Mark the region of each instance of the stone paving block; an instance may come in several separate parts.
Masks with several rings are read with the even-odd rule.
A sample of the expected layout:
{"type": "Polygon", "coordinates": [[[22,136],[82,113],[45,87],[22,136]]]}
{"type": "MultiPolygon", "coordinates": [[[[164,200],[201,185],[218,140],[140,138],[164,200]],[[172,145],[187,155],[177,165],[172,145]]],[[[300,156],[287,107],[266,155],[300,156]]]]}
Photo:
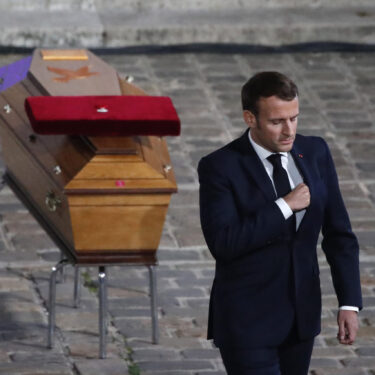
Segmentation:
{"type": "Polygon", "coordinates": [[[355,232],[364,231],[368,231],[375,227],[375,220],[371,220],[353,220],[352,223],[353,229],[355,232]]]}
{"type": "Polygon", "coordinates": [[[190,327],[185,327],[181,329],[181,328],[176,329],[173,333],[176,337],[180,338],[187,337],[192,337],[200,339],[206,339],[207,337],[207,328],[205,327],[197,327],[194,326],[190,327]]]}
{"type": "Polygon", "coordinates": [[[207,332],[208,318],[208,313],[206,309],[201,309],[201,311],[197,311],[195,314],[193,321],[196,326],[200,328],[202,333],[207,332]]]}
{"type": "Polygon", "coordinates": [[[338,368],[342,367],[341,363],[337,359],[331,358],[321,358],[315,357],[311,359],[311,363],[310,366],[312,369],[317,368],[338,368]]]}
{"type": "MultiPolygon", "coordinates": [[[[199,131],[199,135],[206,138],[206,137],[215,138],[213,137],[223,138],[227,135],[224,129],[216,129],[211,127],[205,126],[200,126],[199,131]]],[[[191,127],[183,126],[181,130],[181,136],[186,138],[190,138],[197,137],[197,130],[195,127],[189,126],[191,127]]]]}
{"type": "MultiPolygon", "coordinates": [[[[28,325],[43,326],[45,323],[45,318],[40,311],[27,311],[29,310],[21,311],[16,311],[0,311],[0,331],[7,331],[11,329],[11,328],[16,330],[21,329],[24,325],[28,325]]],[[[32,308],[35,306],[31,306],[32,308]]]]}
{"type": "MultiPolygon", "coordinates": [[[[188,337],[179,337],[162,335],[160,338],[160,345],[163,347],[174,348],[178,348],[182,350],[185,349],[189,348],[193,349],[198,347],[202,347],[201,342],[206,342],[206,340],[201,340],[200,338],[188,337]]],[[[139,340],[132,340],[129,342],[134,343],[135,347],[136,346],[140,345],[139,340]]]]}
{"type": "Polygon", "coordinates": [[[56,245],[52,241],[46,234],[42,232],[39,234],[24,234],[17,232],[13,238],[12,237],[12,241],[15,247],[21,249],[28,250],[28,251],[40,249],[55,249],[56,245]]]}
{"type": "Polygon", "coordinates": [[[192,298],[188,300],[187,299],[187,303],[190,307],[195,308],[208,308],[208,299],[206,298],[196,299],[192,298]]]}
{"type": "Polygon", "coordinates": [[[138,364],[142,372],[143,371],[151,371],[149,370],[158,371],[185,370],[183,369],[190,370],[214,369],[213,365],[210,361],[196,360],[180,360],[178,361],[156,361],[158,362],[149,361],[139,362],[138,364]]]}
{"type": "Polygon", "coordinates": [[[323,358],[328,357],[340,359],[340,358],[351,357],[355,357],[356,355],[354,348],[345,346],[343,345],[339,345],[341,346],[333,347],[314,347],[313,353],[313,357],[318,358],[323,358]]]}
{"type": "Polygon", "coordinates": [[[57,353],[61,354],[61,349],[58,344],[52,349],[47,348],[46,335],[40,335],[39,337],[33,336],[29,336],[25,338],[15,338],[14,340],[10,339],[6,341],[0,341],[0,350],[8,354],[8,355],[12,355],[16,353],[22,353],[26,352],[30,354],[31,353],[47,353],[48,356],[51,353],[57,353]]]}
{"type": "Polygon", "coordinates": [[[141,361],[164,360],[176,360],[181,359],[181,355],[180,355],[179,351],[173,349],[165,348],[161,348],[157,346],[153,349],[139,349],[135,350],[132,354],[132,357],[136,362],[141,361]]]}
{"type": "Polygon", "coordinates": [[[200,319],[206,319],[208,315],[208,312],[204,309],[198,309],[189,307],[179,306],[172,306],[168,307],[162,306],[161,311],[162,309],[162,314],[168,316],[180,317],[182,318],[191,317],[195,320],[200,319]]]}
{"type": "Polygon", "coordinates": [[[108,305],[109,309],[113,309],[113,310],[126,308],[126,306],[132,306],[133,308],[137,308],[149,307],[150,305],[150,301],[148,297],[149,296],[137,296],[139,297],[118,298],[112,298],[108,300],[108,305]]]}
{"type": "Polygon", "coordinates": [[[108,298],[120,298],[137,297],[142,293],[147,293],[149,288],[145,287],[144,286],[143,290],[140,288],[136,290],[127,289],[127,288],[111,286],[110,288],[109,286],[107,290],[108,294],[108,298]]]}
{"type": "Polygon", "coordinates": [[[351,358],[343,359],[342,362],[346,367],[355,368],[363,367],[368,368],[375,369],[375,358],[373,357],[360,357],[358,358],[351,358]]]}
{"type": "Polygon", "coordinates": [[[0,374],[5,375],[11,374],[18,375],[74,375],[68,364],[62,365],[50,364],[44,365],[36,363],[31,364],[29,363],[0,363],[0,374]]]}
{"type": "Polygon", "coordinates": [[[205,241],[200,228],[197,226],[193,226],[195,227],[186,227],[183,229],[174,229],[173,232],[175,237],[176,237],[179,247],[201,246],[205,245],[205,241]]]}
{"type": "Polygon", "coordinates": [[[81,375],[101,375],[105,374],[118,375],[128,375],[128,371],[127,366],[124,360],[116,358],[110,359],[100,359],[96,360],[92,359],[86,360],[79,360],[75,362],[75,366],[81,375]]]}
{"type": "MultiPolygon", "coordinates": [[[[40,226],[36,221],[33,221],[29,220],[31,221],[17,222],[14,221],[6,222],[5,221],[4,228],[7,233],[18,234],[16,233],[21,233],[24,235],[30,235],[36,232],[40,234],[41,235],[45,236],[45,234],[43,230],[40,226]]],[[[4,207],[0,203],[0,207],[4,207]]]]}
{"type": "Polygon", "coordinates": [[[183,358],[184,357],[188,359],[195,359],[193,358],[202,359],[221,359],[220,353],[219,349],[215,349],[211,348],[205,349],[202,348],[198,349],[187,349],[182,351],[183,358]]]}
{"type": "Polygon", "coordinates": [[[145,277],[135,276],[131,278],[123,278],[120,273],[116,274],[112,273],[109,269],[110,274],[108,276],[108,287],[115,288],[120,289],[118,288],[122,288],[125,290],[132,291],[137,294],[138,297],[140,293],[145,293],[149,286],[149,279],[145,274],[145,277]]]}
{"type": "Polygon", "coordinates": [[[364,306],[374,306],[375,302],[375,296],[367,296],[363,297],[364,306]]]}
{"type": "MultiPolygon", "coordinates": [[[[68,307],[73,307],[73,282],[67,282],[63,283],[56,283],[56,299],[57,311],[60,305],[64,305],[68,307]]],[[[42,298],[47,302],[49,298],[49,284],[47,280],[43,279],[39,279],[40,283],[38,283],[38,289],[41,294],[42,298]]],[[[86,299],[94,298],[90,291],[86,288],[82,287],[81,290],[81,295],[82,299],[86,299]]]]}
{"type": "Polygon", "coordinates": [[[173,267],[173,268],[161,265],[158,268],[158,277],[161,278],[196,278],[195,274],[192,269],[181,269],[173,267]]]}
{"type": "MultiPolygon", "coordinates": [[[[193,117],[190,113],[186,116],[181,116],[179,112],[179,116],[182,121],[183,125],[186,126],[200,128],[198,127],[203,126],[215,128],[218,126],[218,119],[208,114],[203,114],[205,115],[199,114],[199,113],[194,116],[193,117]]],[[[176,141],[171,140],[168,142],[168,146],[169,145],[176,141]]],[[[199,137],[199,131],[197,128],[197,137],[199,137]]]]}
{"type": "Polygon", "coordinates": [[[375,357],[375,347],[373,346],[371,347],[360,347],[355,350],[355,351],[359,356],[364,357],[375,357]]]}
{"type": "Polygon", "coordinates": [[[195,250],[181,249],[159,249],[158,252],[158,259],[161,261],[165,260],[166,261],[174,261],[187,260],[185,261],[199,260],[200,256],[200,255],[199,251],[195,250]]]}
{"type": "Polygon", "coordinates": [[[0,240],[0,251],[3,251],[7,249],[7,247],[4,241],[0,240]]]}
{"type": "MultiPolygon", "coordinates": [[[[99,336],[88,333],[85,333],[69,331],[64,330],[63,333],[64,340],[70,355],[72,357],[76,360],[80,358],[84,358],[89,359],[89,358],[98,359],[99,355],[99,336]]],[[[117,358],[119,354],[119,351],[115,343],[111,342],[112,338],[108,336],[106,347],[107,354],[107,358],[117,358]]]]}
{"type": "Polygon", "coordinates": [[[160,248],[175,248],[177,247],[177,243],[174,237],[169,234],[170,233],[166,233],[162,235],[162,236],[159,244],[160,248]]]}
{"type": "Polygon", "coordinates": [[[162,299],[164,296],[171,297],[204,297],[205,295],[204,291],[200,288],[185,288],[183,289],[179,288],[175,288],[173,289],[166,289],[162,291],[159,292],[159,295],[162,299]]]}
{"type": "Polygon", "coordinates": [[[12,362],[11,361],[11,359],[6,350],[0,349],[0,363],[12,362]]]}
{"type": "Polygon", "coordinates": [[[212,279],[210,278],[200,278],[196,279],[178,278],[180,279],[176,279],[175,282],[181,288],[185,286],[189,287],[194,286],[199,287],[210,288],[212,284],[212,279]]]}
{"type": "Polygon", "coordinates": [[[11,292],[22,291],[26,291],[30,290],[30,282],[25,279],[17,279],[12,277],[10,278],[9,278],[4,277],[0,278],[0,292],[11,292]]]}
{"type": "Polygon", "coordinates": [[[21,325],[17,324],[11,324],[13,325],[8,324],[6,328],[2,331],[0,331],[0,342],[7,342],[25,340],[32,338],[38,340],[41,338],[45,339],[47,335],[47,330],[45,325],[41,326],[42,325],[24,324],[21,325]]]}
{"type": "Polygon", "coordinates": [[[59,364],[63,365],[67,362],[65,356],[61,353],[55,353],[51,351],[46,351],[42,352],[19,352],[11,355],[12,362],[16,362],[28,363],[32,366],[35,362],[43,366],[51,364],[59,364]]]}
{"type": "MultiPolygon", "coordinates": [[[[39,257],[36,249],[29,250],[21,249],[22,250],[17,250],[17,257],[18,259],[22,259],[22,263],[25,264],[36,263],[39,261],[39,257]]],[[[5,263],[8,263],[21,262],[15,258],[15,254],[14,250],[9,250],[9,248],[8,248],[1,251],[1,261],[5,263]]]]}
{"type": "Polygon", "coordinates": [[[176,334],[176,335],[181,336],[183,335],[179,332],[183,332],[187,333],[183,336],[189,336],[188,332],[191,332],[196,328],[193,322],[193,318],[187,316],[183,317],[169,316],[162,316],[162,317],[159,321],[159,325],[163,330],[167,332],[176,334]]]}
{"type": "Polygon", "coordinates": [[[119,332],[127,338],[133,337],[151,340],[151,319],[119,317],[114,317],[114,324],[119,332]]]}
{"type": "Polygon", "coordinates": [[[98,312],[84,312],[76,310],[70,313],[66,312],[62,313],[58,312],[56,314],[56,322],[57,326],[61,328],[61,330],[66,331],[87,332],[86,333],[98,334],[98,312]]]}
{"type": "MultiPolygon", "coordinates": [[[[353,125],[351,122],[339,121],[331,120],[331,122],[338,131],[342,130],[344,131],[349,130],[353,130],[353,125]]],[[[372,125],[371,121],[356,121],[355,126],[356,129],[368,129],[372,127],[372,125]]]]}
{"type": "Polygon", "coordinates": [[[341,368],[335,369],[324,368],[322,369],[315,369],[311,371],[312,375],[367,375],[367,371],[366,371],[362,369],[341,368]]]}

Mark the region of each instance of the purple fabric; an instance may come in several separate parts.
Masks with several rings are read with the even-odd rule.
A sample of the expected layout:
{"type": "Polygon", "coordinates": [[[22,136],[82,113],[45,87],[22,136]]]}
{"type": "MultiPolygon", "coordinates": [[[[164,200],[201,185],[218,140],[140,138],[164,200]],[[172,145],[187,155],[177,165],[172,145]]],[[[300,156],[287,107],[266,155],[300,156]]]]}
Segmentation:
{"type": "Polygon", "coordinates": [[[0,68],[0,92],[5,90],[26,78],[31,62],[33,56],[30,56],[23,59],[17,61],[13,63],[0,68]]]}

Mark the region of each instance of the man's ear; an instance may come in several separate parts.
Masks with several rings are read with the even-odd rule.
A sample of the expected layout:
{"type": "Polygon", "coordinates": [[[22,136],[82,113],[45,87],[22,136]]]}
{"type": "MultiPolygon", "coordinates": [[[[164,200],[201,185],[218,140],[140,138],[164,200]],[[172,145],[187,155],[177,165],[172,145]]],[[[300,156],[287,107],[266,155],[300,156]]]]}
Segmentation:
{"type": "Polygon", "coordinates": [[[248,110],[244,110],[243,113],[243,117],[246,124],[251,128],[257,127],[256,126],[256,118],[252,112],[248,110]]]}

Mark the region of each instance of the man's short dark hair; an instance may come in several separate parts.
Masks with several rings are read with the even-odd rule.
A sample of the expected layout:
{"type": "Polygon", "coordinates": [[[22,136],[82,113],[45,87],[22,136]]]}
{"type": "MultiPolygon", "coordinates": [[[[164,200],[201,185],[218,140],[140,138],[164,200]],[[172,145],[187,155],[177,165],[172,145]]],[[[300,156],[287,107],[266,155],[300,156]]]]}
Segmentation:
{"type": "Polygon", "coordinates": [[[256,116],[258,115],[258,102],[261,97],[266,98],[272,96],[276,96],[281,99],[289,102],[298,96],[298,88],[292,80],[279,72],[266,71],[264,72],[259,72],[252,77],[243,85],[241,93],[243,110],[248,110],[256,116]]]}

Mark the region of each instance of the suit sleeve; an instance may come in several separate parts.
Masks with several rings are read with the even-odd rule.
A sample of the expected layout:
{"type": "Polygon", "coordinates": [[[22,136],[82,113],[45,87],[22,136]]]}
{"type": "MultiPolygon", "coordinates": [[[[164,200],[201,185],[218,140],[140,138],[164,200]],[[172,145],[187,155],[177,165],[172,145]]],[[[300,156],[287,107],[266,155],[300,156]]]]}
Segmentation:
{"type": "Polygon", "coordinates": [[[359,247],[357,239],[352,230],[348,214],[343,201],[333,160],[326,142],[322,140],[325,150],[325,177],[328,194],[322,227],[322,232],[323,236],[322,247],[330,266],[334,287],[338,298],[339,306],[356,306],[362,310],[362,303],[360,279],[359,264],[359,247]]]}
{"type": "Polygon", "coordinates": [[[198,172],[200,184],[200,214],[202,230],[209,249],[216,260],[227,262],[271,244],[275,240],[284,234],[286,229],[285,218],[276,203],[272,201],[268,202],[257,211],[245,217],[238,209],[234,193],[229,180],[221,171],[222,170],[204,157],[200,162],[198,168],[198,172]]]}

